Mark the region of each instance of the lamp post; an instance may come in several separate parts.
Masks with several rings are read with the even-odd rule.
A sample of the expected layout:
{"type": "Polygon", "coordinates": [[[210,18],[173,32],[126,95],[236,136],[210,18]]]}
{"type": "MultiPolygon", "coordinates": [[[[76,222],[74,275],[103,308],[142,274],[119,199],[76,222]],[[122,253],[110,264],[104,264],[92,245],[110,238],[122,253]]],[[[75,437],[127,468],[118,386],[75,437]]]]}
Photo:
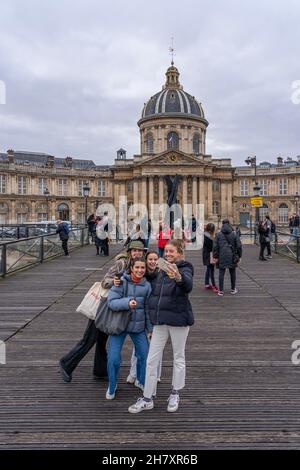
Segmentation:
{"type": "MultiPolygon", "coordinates": [[[[260,194],[260,187],[257,180],[257,160],[256,156],[252,157],[249,156],[245,161],[245,162],[247,165],[251,165],[252,168],[254,168],[255,184],[255,185],[253,188],[253,192],[254,196],[259,196],[260,194]]],[[[255,216],[257,226],[259,222],[259,207],[256,207],[255,216]]]]}
{"type": "Polygon", "coordinates": [[[85,224],[87,224],[87,202],[90,190],[90,188],[87,182],[86,182],[83,187],[83,195],[85,199],[85,224]]]}
{"type": "MultiPolygon", "coordinates": [[[[44,197],[45,195],[46,201],[47,215],[46,220],[50,220],[49,215],[49,199],[50,193],[47,186],[46,186],[43,192],[44,197]]],[[[47,224],[47,231],[49,234],[50,230],[50,226],[51,225],[47,224]]]]}

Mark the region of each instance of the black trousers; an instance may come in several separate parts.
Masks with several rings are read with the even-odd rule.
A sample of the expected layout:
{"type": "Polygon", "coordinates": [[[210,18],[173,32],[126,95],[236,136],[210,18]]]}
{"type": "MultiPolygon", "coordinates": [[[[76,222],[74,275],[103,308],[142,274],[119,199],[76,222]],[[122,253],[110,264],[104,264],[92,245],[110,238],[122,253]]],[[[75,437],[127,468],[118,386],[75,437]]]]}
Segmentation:
{"type": "MultiPolygon", "coordinates": [[[[226,268],[222,268],[220,269],[219,270],[219,290],[223,292],[224,290],[224,279],[226,268]]],[[[236,281],[236,268],[229,268],[230,275],[231,281],[231,289],[233,290],[235,289],[236,281]]]]}
{"type": "Polygon", "coordinates": [[[95,323],[93,320],[89,320],[82,339],[76,344],[74,348],[61,359],[62,364],[68,374],[71,374],[80,362],[95,344],[96,344],[95,354],[94,359],[93,374],[100,377],[107,377],[107,355],[106,346],[108,335],[100,331],[95,327],[95,323]]]}
{"type": "Polygon", "coordinates": [[[68,251],[68,240],[62,240],[62,247],[66,256],[69,254],[68,251]]]}
{"type": "Polygon", "coordinates": [[[260,248],[259,259],[263,259],[264,257],[264,251],[266,247],[267,249],[268,244],[267,246],[267,242],[260,242],[260,248]]]}
{"type": "Polygon", "coordinates": [[[108,239],[104,239],[106,240],[103,240],[103,246],[104,254],[105,256],[109,256],[109,244],[108,239]]]}

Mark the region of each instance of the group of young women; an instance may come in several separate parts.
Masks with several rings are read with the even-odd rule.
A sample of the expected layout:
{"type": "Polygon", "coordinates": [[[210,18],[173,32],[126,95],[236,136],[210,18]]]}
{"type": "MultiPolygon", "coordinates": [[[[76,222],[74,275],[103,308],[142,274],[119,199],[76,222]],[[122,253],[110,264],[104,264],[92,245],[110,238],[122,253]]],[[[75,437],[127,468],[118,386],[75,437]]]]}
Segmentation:
{"type": "MultiPolygon", "coordinates": [[[[173,366],[172,389],[169,397],[167,410],[174,413],[179,407],[179,392],[185,385],[186,368],[185,361],[185,347],[190,327],[194,322],[193,312],[188,296],[193,287],[194,270],[192,264],[184,260],[184,244],[178,240],[169,240],[164,249],[164,257],[167,262],[167,269],[159,269],[157,265],[159,255],[154,251],[145,252],[143,242],[133,240],[128,247],[127,254],[119,254],[102,281],[102,287],[109,290],[107,301],[112,311],[130,310],[130,319],[125,331],[118,335],[111,335],[107,338],[102,332],[97,333],[93,320],[89,320],[83,339],[66,355],[60,361],[60,368],[63,380],[71,382],[73,369],[96,342],[96,349],[101,350],[102,362],[101,367],[103,376],[103,365],[107,363],[108,387],[105,399],[112,400],[116,398],[119,373],[121,364],[122,348],[127,336],[131,338],[134,348],[131,359],[131,369],[126,381],[133,384],[143,390],[143,395],[128,410],[131,414],[154,408],[153,399],[156,395],[157,383],[160,379],[163,351],[170,336],[173,353],[173,366]]],[[[98,369],[100,359],[98,351],[98,369]]]]}

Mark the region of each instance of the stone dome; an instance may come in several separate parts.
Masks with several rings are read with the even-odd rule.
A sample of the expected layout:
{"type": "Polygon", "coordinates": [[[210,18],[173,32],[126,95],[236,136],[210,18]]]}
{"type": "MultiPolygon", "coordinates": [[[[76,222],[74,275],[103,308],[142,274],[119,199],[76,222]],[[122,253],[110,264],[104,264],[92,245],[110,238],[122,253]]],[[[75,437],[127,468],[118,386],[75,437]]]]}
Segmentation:
{"type": "Polygon", "coordinates": [[[173,65],[167,69],[166,76],[167,78],[166,83],[162,90],[151,97],[147,103],[145,103],[142,113],[141,119],[152,117],[172,116],[176,115],[192,117],[198,119],[205,119],[204,113],[201,104],[191,95],[183,90],[183,88],[179,82],[179,73],[177,68],[173,65]]]}

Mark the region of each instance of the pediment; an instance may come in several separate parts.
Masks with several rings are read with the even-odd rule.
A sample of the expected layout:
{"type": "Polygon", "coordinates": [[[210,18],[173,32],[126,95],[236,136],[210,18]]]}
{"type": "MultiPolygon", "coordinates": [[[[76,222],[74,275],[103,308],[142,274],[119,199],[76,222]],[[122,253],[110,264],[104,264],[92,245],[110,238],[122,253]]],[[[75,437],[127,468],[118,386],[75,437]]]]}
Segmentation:
{"type": "Polygon", "coordinates": [[[169,150],[153,157],[150,157],[137,164],[137,166],[145,166],[170,165],[174,166],[178,165],[190,165],[194,166],[197,165],[204,166],[204,164],[199,158],[185,154],[182,152],[173,150],[169,150]]]}

